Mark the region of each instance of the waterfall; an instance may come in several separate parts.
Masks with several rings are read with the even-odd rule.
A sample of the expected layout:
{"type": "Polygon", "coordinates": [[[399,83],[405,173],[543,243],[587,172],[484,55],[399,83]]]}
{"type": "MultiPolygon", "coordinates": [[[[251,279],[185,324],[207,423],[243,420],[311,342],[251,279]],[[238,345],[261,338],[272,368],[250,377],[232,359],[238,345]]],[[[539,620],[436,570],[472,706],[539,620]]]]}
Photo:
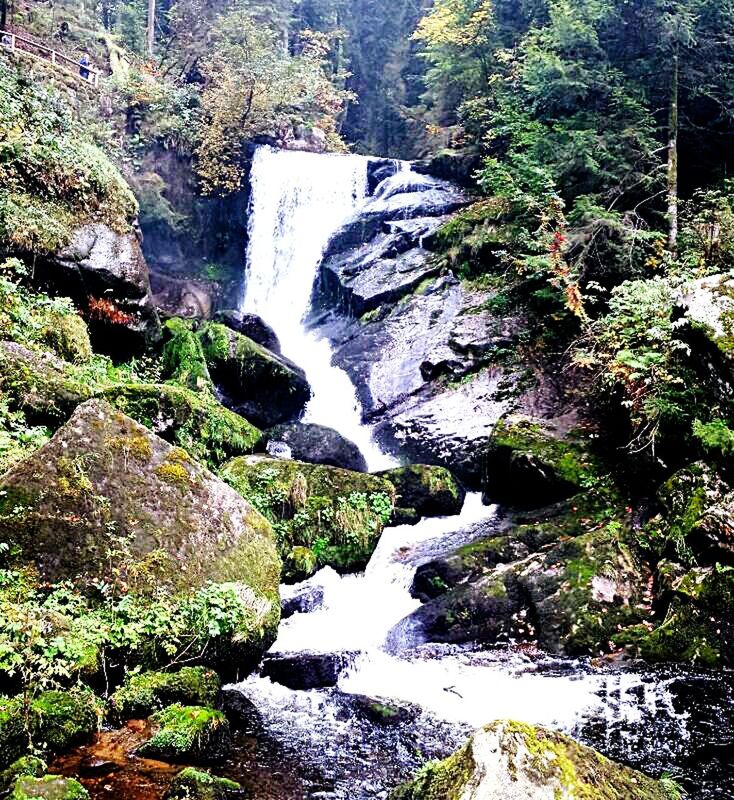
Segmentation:
{"type": "Polygon", "coordinates": [[[331,236],[367,199],[367,158],[353,155],[316,154],[297,151],[287,151],[261,146],[255,152],[251,170],[251,195],[248,226],[249,242],[246,265],[245,295],[240,310],[261,316],[274,330],[282,343],[282,353],[304,369],[313,392],[303,421],[333,427],[360,448],[371,470],[393,466],[394,460],[382,453],[375,443],[370,429],[362,424],[361,409],[354,386],[345,372],[332,364],[332,351],[329,341],[306,329],[303,321],[309,310],[312,291],[324,250],[331,236]]]}

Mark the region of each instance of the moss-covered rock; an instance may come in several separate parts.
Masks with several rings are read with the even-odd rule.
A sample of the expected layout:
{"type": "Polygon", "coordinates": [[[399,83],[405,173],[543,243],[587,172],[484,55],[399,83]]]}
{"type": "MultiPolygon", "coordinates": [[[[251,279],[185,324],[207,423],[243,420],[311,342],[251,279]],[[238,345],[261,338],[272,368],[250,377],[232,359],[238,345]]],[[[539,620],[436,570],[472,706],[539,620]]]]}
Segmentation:
{"type": "Polygon", "coordinates": [[[677,555],[690,563],[709,564],[720,562],[734,564],[734,527],[731,522],[734,515],[734,492],[709,465],[703,462],[697,462],[677,472],[660,488],[658,495],[665,512],[661,527],[677,555]]]}
{"type": "Polygon", "coordinates": [[[0,393],[5,396],[13,407],[23,412],[31,423],[56,427],[67,420],[75,407],[91,397],[93,388],[72,365],[47,352],[35,351],[15,342],[0,342],[0,393]]]}
{"type": "Polygon", "coordinates": [[[563,734],[543,728],[512,721],[497,721],[476,732],[462,748],[445,760],[426,765],[412,781],[391,792],[390,800],[524,800],[550,800],[554,798],[573,798],[577,800],[672,800],[662,783],[614,762],[563,734]]]}
{"type": "Polygon", "coordinates": [[[246,796],[239,784],[231,780],[212,775],[208,772],[198,770],[192,767],[186,767],[173,780],[163,800],[230,800],[246,796]]]}
{"type": "Polygon", "coordinates": [[[49,315],[48,321],[43,331],[43,340],[61,359],[72,363],[81,364],[89,361],[92,356],[92,349],[87,326],[83,319],[75,314],[54,312],[49,315]]]}
{"type": "Polygon", "coordinates": [[[664,618],[656,627],[642,625],[623,631],[615,637],[618,644],[626,646],[632,653],[652,662],[689,662],[711,666],[734,666],[734,570],[730,568],[716,568],[711,567],[693,569],[673,581],[671,600],[664,618]]]}
{"type": "Polygon", "coordinates": [[[613,640],[619,630],[648,621],[652,615],[648,593],[650,573],[636,546],[636,539],[623,516],[604,524],[594,524],[581,508],[573,506],[541,522],[520,524],[468,545],[448,557],[426,564],[417,574],[412,591],[427,602],[400,626],[420,640],[456,642],[479,641],[491,644],[508,640],[534,642],[551,652],[573,654],[598,654],[615,648],[613,640]]]}
{"type": "Polygon", "coordinates": [[[165,342],[162,355],[163,368],[165,377],[191,390],[213,392],[213,386],[201,344],[193,329],[193,325],[191,321],[178,318],[174,318],[167,321],[164,326],[164,332],[165,342]]]}
{"type": "Polygon", "coordinates": [[[33,559],[44,577],[53,580],[85,575],[95,579],[108,574],[112,552],[132,588],[144,589],[152,578],[157,585],[190,591],[208,582],[237,582],[248,585],[269,624],[277,623],[279,560],[271,526],[259,513],[226,484],[192,460],[184,450],[173,447],[104,401],[92,400],[83,404],[45,446],[11,468],[0,482],[0,539],[18,546],[26,559],[33,559]],[[149,565],[138,587],[132,566],[144,560],[149,565]]]}
{"type": "Polygon", "coordinates": [[[589,437],[577,428],[570,428],[566,420],[542,420],[519,415],[512,415],[498,421],[489,443],[486,454],[484,490],[489,500],[523,508],[538,508],[576,494],[579,490],[597,482],[604,471],[589,447],[589,437]]]}
{"type": "Polygon", "coordinates": [[[124,685],[110,697],[110,704],[117,719],[126,719],[134,717],[148,717],[154,712],[174,703],[209,706],[214,704],[221,686],[219,678],[213,670],[201,667],[184,667],[177,672],[170,673],[153,671],[129,676],[124,685]]]}
{"type": "Polygon", "coordinates": [[[9,796],[10,800],[31,800],[37,798],[41,800],[89,800],[89,793],[77,780],[56,775],[46,775],[42,777],[25,776],[18,778],[9,796]]]}
{"type": "Polygon", "coordinates": [[[183,706],[176,703],[150,717],[153,728],[153,736],[137,750],[138,754],[144,757],[158,758],[175,762],[212,763],[223,760],[227,755],[231,746],[230,729],[226,716],[221,712],[202,706],[183,706]]]}
{"type": "Polygon", "coordinates": [[[395,494],[394,486],[382,477],[326,466],[252,456],[245,456],[227,462],[221,475],[273,523],[285,565],[285,575],[290,578],[307,577],[320,565],[330,565],[341,571],[354,571],[365,566],[376,545],[381,533],[391,516],[395,494]]]}
{"type": "Polygon", "coordinates": [[[59,753],[91,736],[98,728],[102,713],[102,705],[90,691],[46,691],[31,700],[29,707],[25,711],[21,696],[0,700],[0,768],[5,769],[26,754],[30,741],[37,747],[48,753],[59,753]]]}
{"type": "Polygon", "coordinates": [[[206,323],[198,333],[209,370],[214,381],[225,397],[225,404],[244,416],[254,424],[264,428],[296,419],[301,415],[312,394],[303,370],[285,358],[270,351],[239,333],[217,323],[206,323]]]}
{"type": "Polygon", "coordinates": [[[395,487],[397,494],[396,504],[398,513],[405,509],[412,509],[418,516],[425,517],[449,515],[460,513],[466,492],[450,471],[444,467],[414,464],[377,473],[392,483],[395,487]]]}
{"type": "Polygon", "coordinates": [[[11,788],[19,777],[26,776],[38,778],[45,774],[47,767],[46,763],[41,759],[36,756],[23,756],[14,762],[8,767],[0,772],[0,795],[2,795],[11,788]]]}
{"type": "Polygon", "coordinates": [[[113,405],[169,442],[183,448],[194,457],[214,468],[234,456],[252,453],[261,437],[260,431],[239,415],[221,405],[208,393],[197,393],[183,387],[170,384],[126,384],[104,390],[100,395],[113,405]]]}

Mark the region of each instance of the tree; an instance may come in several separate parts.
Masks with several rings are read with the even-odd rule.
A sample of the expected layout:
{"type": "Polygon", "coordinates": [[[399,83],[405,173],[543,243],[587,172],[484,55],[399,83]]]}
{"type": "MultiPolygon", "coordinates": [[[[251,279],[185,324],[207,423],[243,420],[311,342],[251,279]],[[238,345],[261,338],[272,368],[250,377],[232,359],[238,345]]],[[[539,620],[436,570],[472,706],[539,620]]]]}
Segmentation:
{"type": "Polygon", "coordinates": [[[154,0],[147,0],[147,54],[149,59],[152,59],[154,51],[155,37],[156,5],[154,0]]]}

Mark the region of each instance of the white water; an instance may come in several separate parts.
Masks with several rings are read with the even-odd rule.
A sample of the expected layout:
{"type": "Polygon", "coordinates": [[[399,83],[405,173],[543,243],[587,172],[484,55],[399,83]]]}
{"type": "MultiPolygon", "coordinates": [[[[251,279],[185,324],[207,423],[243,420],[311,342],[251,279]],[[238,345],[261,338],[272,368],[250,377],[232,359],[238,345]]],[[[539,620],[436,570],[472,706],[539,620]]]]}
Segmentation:
{"type": "MultiPolygon", "coordinates": [[[[585,663],[534,658],[521,650],[483,651],[447,646],[423,646],[397,657],[385,648],[390,630],[420,605],[408,592],[417,565],[462,545],[462,531],[495,512],[481,504],[479,495],[469,494],[460,516],[422,520],[418,525],[387,528],[364,574],[341,576],[327,567],[309,581],[324,586],[323,608],[282,621],[273,652],[357,651],[360,655],[339,681],[340,691],[415,703],[440,720],[461,726],[479,726],[499,718],[512,718],[576,733],[587,720],[602,721],[606,736],[629,737],[629,752],[640,747],[647,721],[661,717],[672,721],[674,741],[686,737],[686,720],[675,713],[666,683],[640,673],[591,668],[585,663]]],[[[354,388],[345,373],[331,365],[331,349],[302,326],[319,262],[330,235],[365,201],[367,160],[356,156],[316,156],[304,153],[278,152],[263,146],[255,156],[252,175],[253,188],[245,311],[259,314],[278,332],[285,354],[305,368],[315,393],[306,419],[333,427],[358,444],[373,469],[389,463],[373,442],[370,429],[362,425],[354,388]]],[[[318,755],[325,742],[317,735],[329,710],[329,695],[318,691],[296,692],[253,675],[240,685],[268,719],[271,733],[311,743],[318,755]]]]}
{"type": "Polygon", "coordinates": [[[328,341],[305,328],[304,319],[309,310],[312,290],[323,253],[330,237],[367,199],[367,158],[353,155],[325,155],[294,151],[283,151],[263,145],[256,150],[252,165],[249,238],[243,311],[259,315],[274,329],[280,340],[283,354],[304,369],[314,394],[303,420],[334,428],[359,447],[372,471],[395,465],[395,460],[381,452],[375,443],[371,429],[362,424],[361,409],[354,386],[345,372],[332,364],[332,350],[328,341]]]}

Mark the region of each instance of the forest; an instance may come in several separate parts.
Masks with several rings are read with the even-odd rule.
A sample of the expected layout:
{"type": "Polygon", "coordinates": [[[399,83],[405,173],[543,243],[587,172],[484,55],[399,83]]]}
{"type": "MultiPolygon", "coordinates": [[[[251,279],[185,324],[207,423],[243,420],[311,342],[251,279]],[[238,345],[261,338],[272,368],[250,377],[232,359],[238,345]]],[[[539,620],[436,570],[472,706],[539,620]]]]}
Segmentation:
{"type": "Polygon", "coordinates": [[[734,175],[734,0],[0,0],[0,798],[67,800],[544,800],[701,800],[734,796],[734,175]]]}

